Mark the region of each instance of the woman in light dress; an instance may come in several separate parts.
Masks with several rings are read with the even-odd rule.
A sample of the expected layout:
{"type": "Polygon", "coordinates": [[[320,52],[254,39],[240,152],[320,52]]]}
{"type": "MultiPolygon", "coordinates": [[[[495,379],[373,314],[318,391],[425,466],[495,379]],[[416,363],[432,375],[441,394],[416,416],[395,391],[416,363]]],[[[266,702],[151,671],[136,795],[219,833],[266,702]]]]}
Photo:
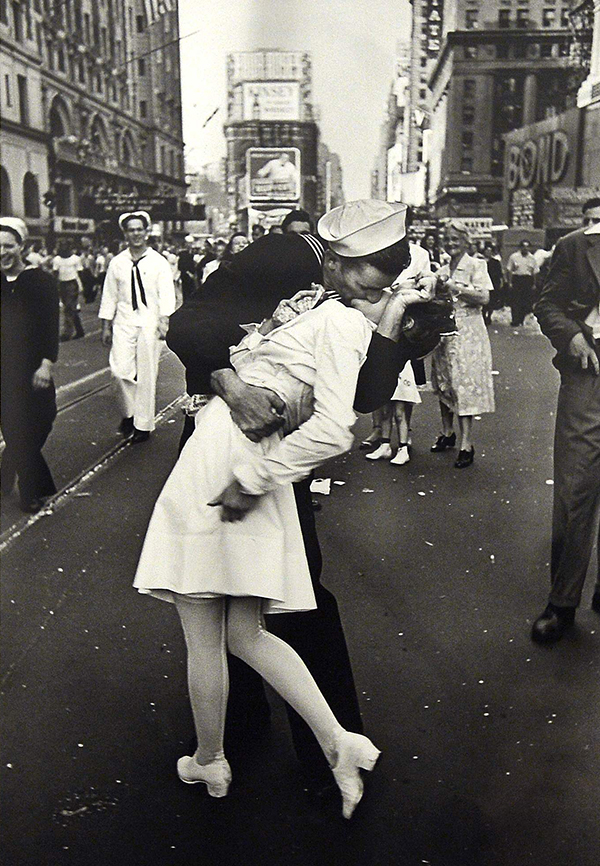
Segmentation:
{"type": "Polygon", "coordinates": [[[188,651],[188,684],[198,742],[196,754],[179,759],[177,769],[182,782],[207,784],[210,796],[226,796],[232,774],[223,751],[223,732],[228,690],[226,648],[252,666],[308,722],[329,762],[342,796],[344,817],[349,818],[362,796],[361,769],[372,769],[380,753],[367,737],[342,729],[304,663],[291,647],[264,629],[263,614],[307,610],[316,606],[291,484],[328,459],[350,449],[353,439],[351,430],[356,418],[353,407],[357,378],[376,325],[351,302],[389,316],[391,308],[400,320],[410,298],[391,296],[387,313],[383,313],[382,290],[405,265],[409,247],[401,242],[373,255],[348,260],[330,250],[325,254],[323,278],[325,291],[335,292],[341,300],[328,300],[271,331],[269,322],[245,338],[232,352],[232,366],[246,383],[272,389],[285,404],[285,429],[255,444],[246,438],[233,422],[226,404],[216,396],[197,415],[195,432],[186,445],[157,502],[146,537],[134,584],[140,591],[174,603],[181,620],[188,651]],[[388,252],[388,259],[371,261],[388,252]]]}
{"type": "Polygon", "coordinates": [[[487,271],[486,261],[467,254],[469,234],[460,222],[452,221],[445,226],[445,249],[451,260],[437,271],[438,280],[453,297],[457,334],[443,337],[433,353],[431,382],[434,393],[438,396],[441,412],[442,430],[430,451],[441,452],[455,445],[454,416],[458,416],[459,438],[459,453],[454,467],[465,468],[473,464],[474,456],[472,429],[474,416],[495,411],[492,371],[492,360],[490,343],[482,313],[483,306],[487,304],[493,287],[487,271]]]}

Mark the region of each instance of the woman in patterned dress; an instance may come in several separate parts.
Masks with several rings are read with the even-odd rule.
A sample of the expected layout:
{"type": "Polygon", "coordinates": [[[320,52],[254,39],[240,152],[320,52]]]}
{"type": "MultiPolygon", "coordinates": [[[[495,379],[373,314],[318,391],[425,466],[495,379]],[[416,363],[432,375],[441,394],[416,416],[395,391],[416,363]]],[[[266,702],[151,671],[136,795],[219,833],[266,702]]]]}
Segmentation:
{"type": "Polygon", "coordinates": [[[464,469],[473,463],[472,425],[474,416],[495,411],[492,373],[491,348],[481,309],[489,300],[489,294],[493,287],[487,271],[486,262],[467,254],[469,235],[463,225],[453,220],[445,228],[445,248],[450,256],[450,262],[442,266],[435,275],[453,297],[457,334],[444,337],[433,353],[431,383],[440,403],[442,430],[431,450],[439,453],[456,444],[456,435],[453,428],[454,415],[458,416],[459,436],[459,453],[454,467],[464,469]]]}

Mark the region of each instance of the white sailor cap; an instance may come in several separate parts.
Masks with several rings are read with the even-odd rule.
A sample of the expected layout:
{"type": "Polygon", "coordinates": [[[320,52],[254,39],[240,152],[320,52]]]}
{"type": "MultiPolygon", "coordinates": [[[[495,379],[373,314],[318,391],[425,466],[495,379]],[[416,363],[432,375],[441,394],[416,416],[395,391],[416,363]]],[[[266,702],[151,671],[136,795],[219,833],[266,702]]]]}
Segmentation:
{"type": "Polygon", "coordinates": [[[151,227],[151,219],[149,214],[145,211],[137,211],[124,213],[119,216],[118,221],[119,227],[124,231],[125,224],[132,218],[140,218],[145,224],[147,229],[151,227]]]}
{"type": "Polygon", "coordinates": [[[400,203],[395,203],[377,200],[357,200],[335,208],[324,215],[318,222],[318,232],[321,237],[329,242],[329,246],[334,252],[347,257],[362,257],[386,248],[406,237],[406,221],[407,205],[400,203]]]}
{"type": "Polygon", "coordinates": [[[26,243],[28,236],[28,230],[26,224],[22,219],[15,217],[2,216],[0,219],[0,230],[7,229],[16,235],[17,235],[21,243],[26,243]]]}

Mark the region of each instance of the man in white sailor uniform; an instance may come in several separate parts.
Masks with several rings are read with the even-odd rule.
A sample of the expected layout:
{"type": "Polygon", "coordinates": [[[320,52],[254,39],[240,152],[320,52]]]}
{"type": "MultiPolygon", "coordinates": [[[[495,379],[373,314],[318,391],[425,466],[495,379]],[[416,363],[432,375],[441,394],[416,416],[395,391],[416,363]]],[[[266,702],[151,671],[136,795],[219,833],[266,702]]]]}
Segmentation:
{"type": "Polygon", "coordinates": [[[128,244],[127,248],[113,258],[107,270],[99,313],[102,324],[102,343],[111,346],[109,364],[116,383],[122,419],[119,429],[125,437],[132,435],[132,442],[136,444],[146,441],[154,427],[156,384],[160,354],[168,328],[169,316],[175,311],[175,292],[171,267],[162,255],[148,246],[147,240],[151,221],[145,210],[121,214],[119,224],[128,244]]]}

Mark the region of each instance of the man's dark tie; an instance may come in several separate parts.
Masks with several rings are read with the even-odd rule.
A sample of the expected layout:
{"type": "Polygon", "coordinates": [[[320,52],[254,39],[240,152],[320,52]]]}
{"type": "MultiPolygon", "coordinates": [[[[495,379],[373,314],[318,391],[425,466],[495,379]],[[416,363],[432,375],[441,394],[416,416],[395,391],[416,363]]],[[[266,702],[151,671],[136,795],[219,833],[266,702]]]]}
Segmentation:
{"type": "Polygon", "coordinates": [[[145,306],[147,306],[146,296],[137,261],[133,263],[131,278],[131,283],[132,305],[133,310],[138,310],[138,305],[136,289],[136,278],[139,290],[141,303],[145,306]]]}

